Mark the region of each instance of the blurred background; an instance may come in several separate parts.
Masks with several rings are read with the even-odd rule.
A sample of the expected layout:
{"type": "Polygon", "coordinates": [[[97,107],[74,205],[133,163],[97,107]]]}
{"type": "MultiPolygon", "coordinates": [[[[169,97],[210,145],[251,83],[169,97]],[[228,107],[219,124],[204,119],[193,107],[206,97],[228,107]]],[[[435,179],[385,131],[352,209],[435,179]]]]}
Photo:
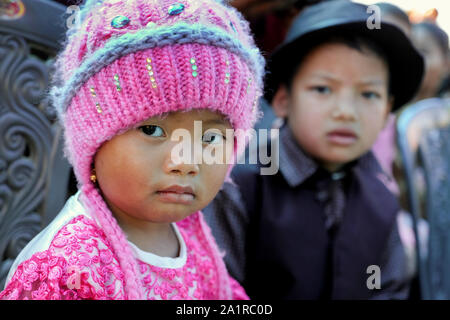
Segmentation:
{"type": "MultiPolygon", "coordinates": [[[[416,23],[421,22],[427,20],[435,22],[443,29],[449,34],[450,30],[450,1],[442,0],[391,0],[386,2],[393,4],[397,6],[406,12],[410,18],[411,22],[416,23]]],[[[374,3],[374,1],[362,0],[360,3],[368,4],[369,5],[374,3]]]]}

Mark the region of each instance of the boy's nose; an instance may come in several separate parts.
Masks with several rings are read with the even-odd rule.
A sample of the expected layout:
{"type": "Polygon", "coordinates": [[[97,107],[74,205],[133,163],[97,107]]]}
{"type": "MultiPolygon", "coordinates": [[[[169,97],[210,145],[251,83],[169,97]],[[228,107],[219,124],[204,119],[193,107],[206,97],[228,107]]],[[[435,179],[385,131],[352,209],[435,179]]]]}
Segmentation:
{"type": "Polygon", "coordinates": [[[348,121],[354,121],[356,118],[356,114],[354,97],[348,94],[343,94],[338,98],[336,103],[332,111],[332,116],[335,120],[348,121]]]}

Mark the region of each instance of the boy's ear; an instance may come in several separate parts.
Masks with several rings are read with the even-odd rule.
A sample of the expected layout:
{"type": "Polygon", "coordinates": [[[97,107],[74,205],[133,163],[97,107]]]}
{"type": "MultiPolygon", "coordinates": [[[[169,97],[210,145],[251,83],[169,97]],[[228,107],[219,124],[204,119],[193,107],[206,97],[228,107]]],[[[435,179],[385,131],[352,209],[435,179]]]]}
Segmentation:
{"type": "Polygon", "coordinates": [[[396,99],[392,96],[390,96],[388,100],[387,105],[385,117],[384,122],[384,128],[387,125],[389,117],[390,114],[394,103],[394,99],[396,99]]]}
{"type": "Polygon", "coordinates": [[[387,108],[386,115],[386,119],[389,118],[389,114],[391,113],[395,100],[395,97],[391,95],[389,98],[387,108]]]}
{"type": "Polygon", "coordinates": [[[285,85],[281,85],[276,92],[272,100],[272,106],[277,117],[280,118],[286,118],[288,114],[288,107],[290,99],[290,98],[288,90],[285,85]]]}

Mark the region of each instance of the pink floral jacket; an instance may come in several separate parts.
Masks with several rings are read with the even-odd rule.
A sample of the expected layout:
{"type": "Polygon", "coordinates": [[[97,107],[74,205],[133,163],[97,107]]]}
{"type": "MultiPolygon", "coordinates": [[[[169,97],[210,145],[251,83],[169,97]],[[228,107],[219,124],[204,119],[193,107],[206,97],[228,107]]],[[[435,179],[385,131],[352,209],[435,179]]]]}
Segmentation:
{"type": "MultiPolygon", "coordinates": [[[[128,299],[124,290],[124,276],[112,248],[95,219],[89,216],[78,197],[80,193],[70,198],[63,209],[51,224],[33,239],[18,256],[8,275],[5,289],[0,294],[1,299],[128,299]]],[[[228,274],[216,244],[211,235],[209,227],[204,223],[202,212],[198,212],[173,225],[180,244],[180,254],[177,258],[162,257],[141,250],[133,244],[129,242],[138,264],[143,291],[147,299],[248,299],[243,288],[233,279],[228,274]]]]}

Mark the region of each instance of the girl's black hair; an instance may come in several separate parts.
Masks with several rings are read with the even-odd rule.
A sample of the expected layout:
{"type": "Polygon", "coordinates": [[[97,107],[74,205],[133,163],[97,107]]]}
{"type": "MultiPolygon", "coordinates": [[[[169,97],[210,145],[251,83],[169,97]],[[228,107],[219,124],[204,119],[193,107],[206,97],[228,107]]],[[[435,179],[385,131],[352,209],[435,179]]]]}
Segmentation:
{"type": "MultiPolygon", "coordinates": [[[[346,34],[338,35],[334,34],[326,37],[317,38],[307,43],[303,43],[302,48],[298,48],[295,50],[291,50],[296,54],[292,58],[293,63],[291,68],[285,68],[287,69],[282,81],[282,84],[286,85],[289,92],[292,88],[292,82],[300,67],[305,57],[319,46],[326,43],[336,43],[343,44],[351,48],[359,51],[365,54],[372,53],[383,60],[389,68],[389,61],[385,52],[379,45],[369,38],[354,34],[346,34]]],[[[389,82],[388,89],[390,95],[392,92],[391,83],[390,79],[391,75],[389,71],[389,82]]]]}

